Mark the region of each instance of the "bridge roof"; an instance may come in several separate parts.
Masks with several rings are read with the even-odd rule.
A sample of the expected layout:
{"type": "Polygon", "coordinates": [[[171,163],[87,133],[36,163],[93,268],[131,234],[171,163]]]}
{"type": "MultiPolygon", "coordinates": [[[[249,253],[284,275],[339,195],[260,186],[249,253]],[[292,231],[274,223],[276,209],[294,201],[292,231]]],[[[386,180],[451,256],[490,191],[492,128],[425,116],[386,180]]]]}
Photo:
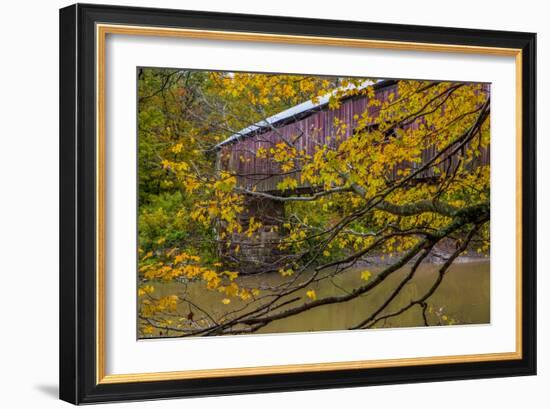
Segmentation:
{"type": "Polygon", "coordinates": [[[230,136],[215,146],[216,149],[220,148],[225,145],[235,142],[275,125],[299,119],[311,111],[317,110],[328,104],[330,97],[340,91],[355,89],[362,89],[374,84],[381,84],[386,80],[378,80],[374,81],[366,80],[360,85],[356,86],[352,84],[346,87],[340,87],[320,97],[316,103],[310,100],[294,106],[249,126],[230,136]]]}

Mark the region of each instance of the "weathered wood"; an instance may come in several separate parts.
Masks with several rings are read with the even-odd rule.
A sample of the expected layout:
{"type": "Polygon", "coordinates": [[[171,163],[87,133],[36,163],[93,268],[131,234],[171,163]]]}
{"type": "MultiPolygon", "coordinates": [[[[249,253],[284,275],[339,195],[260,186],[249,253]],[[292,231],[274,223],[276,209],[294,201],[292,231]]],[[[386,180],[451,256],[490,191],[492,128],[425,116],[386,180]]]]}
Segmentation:
{"type": "MultiPolygon", "coordinates": [[[[374,106],[367,107],[368,97],[362,95],[345,99],[337,109],[329,109],[326,105],[303,115],[295,120],[290,119],[281,124],[273,124],[275,130],[267,128],[261,131],[245,135],[230,143],[220,146],[218,153],[218,161],[220,168],[237,175],[237,185],[242,188],[251,189],[261,192],[273,192],[278,190],[277,185],[285,178],[289,176],[296,178],[299,182],[298,189],[303,189],[309,187],[302,184],[300,172],[296,171],[289,174],[284,174],[277,163],[267,154],[267,158],[259,158],[256,154],[259,148],[268,150],[284,140],[292,141],[295,148],[299,151],[304,150],[306,154],[314,155],[318,146],[327,145],[332,148],[337,148],[337,144],[351,137],[357,122],[356,117],[360,117],[367,109],[370,116],[376,117],[378,107],[374,106]],[[335,118],[348,126],[338,143],[334,137],[336,129],[334,123],[335,118]]],[[[381,86],[375,87],[375,98],[383,102],[388,100],[390,94],[397,98],[397,81],[384,81],[381,86]]],[[[388,178],[397,178],[398,170],[413,167],[419,167],[423,164],[413,164],[406,161],[395,165],[388,178]]],[[[437,154],[435,146],[422,151],[422,162],[426,163],[437,154]]],[[[439,171],[453,169],[457,164],[457,158],[451,158],[439,165],[439,171]]],[[[428,179],[437,177],[438,171],[431,168],[418,175],[419,179],[428,179]]],[[[482,149],[480,160],[481,165],[489,163],[490,157],[489,149],[482,149]]],[[[404,127],[407,129],[415,129],[420,125],[418,120],[404,127]]]]}

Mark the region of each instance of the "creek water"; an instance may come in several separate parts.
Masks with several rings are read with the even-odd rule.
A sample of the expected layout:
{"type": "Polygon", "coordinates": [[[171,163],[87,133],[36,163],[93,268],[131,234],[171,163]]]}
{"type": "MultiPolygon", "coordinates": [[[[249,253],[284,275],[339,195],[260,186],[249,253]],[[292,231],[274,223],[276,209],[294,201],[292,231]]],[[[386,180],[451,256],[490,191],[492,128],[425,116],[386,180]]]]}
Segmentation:
{"type": "MultiPolygon", "coordinates": [[[[427,301],[426,316],[429,325],[485,324],[490,322],[490,264],[488,260],[478,260],[452,264],[447,272],[440,286],[427,301]]],[[[257,333],[270,333],[345,330],[361,322],[384,303],[394,289],[410,270],[410,266],[406,266],[391,275],[373,290],[350,301],[322,306],[271,323],[260,329],[257,333]]],[[[168,283],[154,283],[155,289],[154,296],[162,296],[174,294],[182,295],[209,313],[214,318],[243,306],[240,300],[233,300],[227,305],[223,304],[224,295],[215,291],[207,290],[202,282],[170,282],[168,283]]],[[[404,286],[398,295],[383,311],[381,315],[394,312],[425,293],[436,280],[440,264],[422,264],[413,279],[404,286]]],[[[341,295],[366,283],[361,279],[361,267],[341,273],[332,279],[313,284],[297,294],[303,298],[300,302],[308,301],[306,290],[314,290],[318,298],[341,295]]],[[[379,321],[375,326],[389,328],[425,326],[421,307],[415,306],[398,316],[379,321]]],[[[240,285],[250,287],[272,286],[282,283],[289,278],[275,273],[252,276],[242,276],[237,279],[240,285]]],[[[181,303],[176,314],[182,322],[192,311],[195,317],[202,315],[200,311],[186,303],[181,303]]],[[[157,332],[152,336],[178,336],[175,332],[162,333],[157,332]]],[[[369,268],[376,275],[377,268],[369,268]]]]}

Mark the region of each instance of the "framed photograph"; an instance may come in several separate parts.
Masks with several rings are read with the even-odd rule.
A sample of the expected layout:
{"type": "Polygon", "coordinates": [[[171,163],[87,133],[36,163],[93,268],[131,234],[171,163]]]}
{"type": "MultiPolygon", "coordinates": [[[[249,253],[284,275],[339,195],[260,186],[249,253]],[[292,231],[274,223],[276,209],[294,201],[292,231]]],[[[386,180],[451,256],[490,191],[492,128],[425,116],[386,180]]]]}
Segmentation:
{"type": "Polygon", "coordinates": [[[312,389],[536,374],[536,329],[535,34],[527,33],[92,5],[74,5],[60,10],[60,325],[60,398],[76,404],[112,401],[312,389]]]}

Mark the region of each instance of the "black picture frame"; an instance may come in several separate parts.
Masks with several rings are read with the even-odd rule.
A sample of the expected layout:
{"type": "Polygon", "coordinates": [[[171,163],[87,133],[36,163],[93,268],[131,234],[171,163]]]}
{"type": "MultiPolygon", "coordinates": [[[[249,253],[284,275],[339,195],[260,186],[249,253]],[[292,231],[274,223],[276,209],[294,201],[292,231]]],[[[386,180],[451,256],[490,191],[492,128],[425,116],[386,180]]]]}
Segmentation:
{"type": "Polygon", "coordinates": [[[79,4],[60,9],[60,399],[76,404],[115,401],[299,390],[527,375],[536,375],[536,163],[535,148],[536,98],[535,91],[536,69],[536,35],[532,33],[463,29],[236,14],[79,4]],[[522,53],[522,180],[523,184],[522,207],[522,350],[521,359],[496,361],[440,364],[277,374],[101,384],[97,382],[96,243],[96,75],[94,62],[96,57],[96,23],[235,31],[291,35],[379,40],[388,41],[509,48],[520,49],[522,53]]]}

